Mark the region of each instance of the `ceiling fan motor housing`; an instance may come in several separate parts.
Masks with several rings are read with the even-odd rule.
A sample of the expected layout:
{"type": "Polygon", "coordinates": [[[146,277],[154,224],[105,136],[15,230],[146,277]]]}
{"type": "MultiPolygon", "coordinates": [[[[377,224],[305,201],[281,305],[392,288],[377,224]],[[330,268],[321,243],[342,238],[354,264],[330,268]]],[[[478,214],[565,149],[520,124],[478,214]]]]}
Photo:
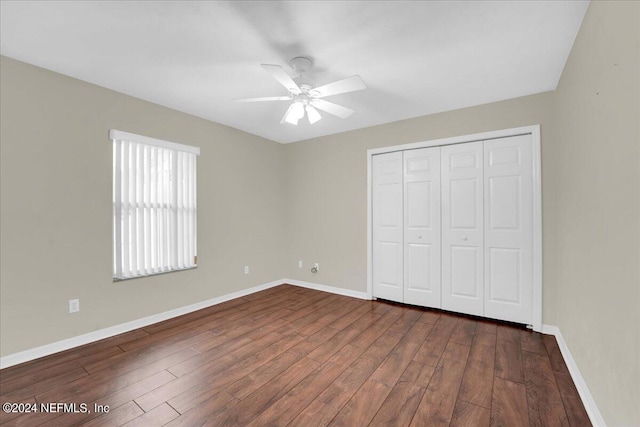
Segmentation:
{"type": "Polygon", "coordinates": [[[312,59],[308,57],[296,57],[291,59],[289,63],[294,71],[300,74],[304,73],[310,69],[313,64],[312,59]]]}
{"type": "Polygon", "coordinates": [[[314,82],[310,79],[305,76],[305,73],[312,67],[313,63],[312,59],[307,57],[296,57],[291,59],[289,63],[293,70],[298,76],[293,79],[298,85],[304,94],[308,95],[310,90],[314,87],[314,82]]]}

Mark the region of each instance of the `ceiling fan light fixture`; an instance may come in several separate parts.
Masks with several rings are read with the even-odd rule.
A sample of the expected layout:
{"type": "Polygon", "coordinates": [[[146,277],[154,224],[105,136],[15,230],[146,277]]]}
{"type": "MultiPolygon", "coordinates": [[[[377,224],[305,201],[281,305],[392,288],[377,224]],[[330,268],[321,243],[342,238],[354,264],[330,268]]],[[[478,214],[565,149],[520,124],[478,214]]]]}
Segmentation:
{"type": "Polygon", "coordinates": [[[308,118],[310,124],[314,124],[322,118],[318,111],[312,106],[310,105],[306,105],[307,118],[308,118]]]}
{"type": "Polygon", "coordinates": [[[304,117],[304,107],[302,103],[298,102],[294,102],[290,107],[285,117],[285,121],[291,124],[296,125],[300,119],[304,117]]]}

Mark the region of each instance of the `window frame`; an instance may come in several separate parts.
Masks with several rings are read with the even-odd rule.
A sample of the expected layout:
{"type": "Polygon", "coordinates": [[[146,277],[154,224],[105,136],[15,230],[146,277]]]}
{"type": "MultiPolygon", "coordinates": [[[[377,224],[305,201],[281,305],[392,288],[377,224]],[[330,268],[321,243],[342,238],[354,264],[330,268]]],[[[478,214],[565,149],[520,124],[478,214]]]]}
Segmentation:
{"type": "Polygon", "coordinates": [[[112,167],[112,278],[115,282],[194,269],[198,266],[197,245],[197,160],[201,148],[111,129],[109,135],[113,150],[112,167]],[[132,162],[130,158],[122,153],[122,147],[136,150],[135,165],[130,163],[125,173],[122,169],[123,159],[132,162]],[[123,220],[117,221],[118,214],[122,218],[128,214],[130,219],[133,211],[133,222],[144,227],[139,233],[130,221],[123,233],[123,220]],[[127,185],[126,195],[132,187],[149,191],[134,193],[134,198],[124,202],[121,192],[127,185]],[[156,179],[162,174],[158,169],[160,154],[165,162],[161,170],[170,172],[166,182],[161,183],[156,179]],[[125,262],[123,255],[125,236],[128,236],[130,248],[124,255],[129,259],[125,262]],[[151,202],[151,184],[162,201],[151,202]],[[146,250],[151,254],[147,257],[141,256],[146,250]],[[130,180],[123,185],[122,178],[130,180]],[[156,166],[153,173],[152,158],[156,166]],[[149,259],[153,259],[153,265],[149,265],[149,259]],[[132,180],[127,177],[136,175],[132,180]],[[162,251],[164,258],[159,255],[162,251]]]}

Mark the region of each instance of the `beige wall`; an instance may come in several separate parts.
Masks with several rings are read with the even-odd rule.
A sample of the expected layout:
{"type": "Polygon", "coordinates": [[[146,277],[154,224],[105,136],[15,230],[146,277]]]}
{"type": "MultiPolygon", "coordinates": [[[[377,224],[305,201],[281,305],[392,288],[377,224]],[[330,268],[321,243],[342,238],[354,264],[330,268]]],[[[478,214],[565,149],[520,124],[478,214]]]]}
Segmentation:
{"type": "Polygon", "coordinates": [[[558,324],[608,426],[640,426],[640,247],[639,165],[640,137],[638,126],[640,119],[640,2],[591,2],[556,92],[559,166],[557,183],[557,242],[558,324]]]}
{"type": "Polygon", "coordinates": [[[1,153],[0,245],[0,294],[1,354],[6,355],[215,297],[281,278],[285,230],[284,225],[285,147],[277,143],[3,57],[0,64],[1,153]],[[198,225],[199,267],[195,270],[112,283],[111,195],[112,155],[107,131],[112,128],[202,147],[198,163],[198,225]],[[81,312],[68,315],[68,300],[72,298],[80,298],[81,312]],[[251,275],[243,275],[242,268],[250,264],[251,275]]]}
{"type": "Polygon", "coordinates": [[[553,137],[553,92],[535,95],[412,119],[287,145],[289,175],[287,192],[288,232],[289,245],[286,262],[286,273],[288,278],[319,283],[363,292],[367,291],[367,249],[367,171],[366,154],[368,149],[536,124],[540,124],[542,145],[544,271],[543,322],[554,324],[556,312],[555,194],[557,146],[553,137]],[[313,262],[320,263],[320,272],[313,276],[309,270],[313,262]],[[303,270],[297,267],[298,259],[306,262],[303,270]]]}

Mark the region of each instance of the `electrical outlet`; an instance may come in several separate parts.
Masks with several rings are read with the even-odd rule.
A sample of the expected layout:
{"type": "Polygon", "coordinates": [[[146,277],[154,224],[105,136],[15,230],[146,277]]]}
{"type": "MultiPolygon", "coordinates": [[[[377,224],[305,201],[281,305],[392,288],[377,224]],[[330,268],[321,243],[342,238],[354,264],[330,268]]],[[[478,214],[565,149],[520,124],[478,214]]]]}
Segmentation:
{"type": "Polygon", "coordinates": [[[69,313],[72,313],[79,312],[80,308],[79,301],[79,299],[71,299],[73,300],[69,300],[69,313]]]}
{"type": "Polygon", "coordinates": [[[304,261],[300,260],[298,262],[298,268],[303,268],[303,262],[304,261]]]}
{"type": "Polygon", "coordinates": [[[249,266],[244,266],[244,274],[249,274],[249,266]]]}

